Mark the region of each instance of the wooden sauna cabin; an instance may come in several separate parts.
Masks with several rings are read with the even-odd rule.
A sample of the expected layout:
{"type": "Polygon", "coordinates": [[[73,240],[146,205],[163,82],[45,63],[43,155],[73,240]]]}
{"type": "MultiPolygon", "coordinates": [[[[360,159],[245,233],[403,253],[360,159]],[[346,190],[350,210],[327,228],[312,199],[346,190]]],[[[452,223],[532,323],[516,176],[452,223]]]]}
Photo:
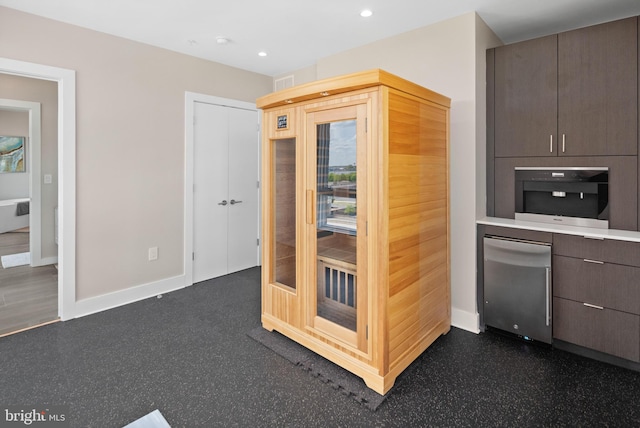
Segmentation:
{"type": "Polygon", "coordinates": [[[450,330],[449,153],[449,98],[381,70],[377,69],[319,81],[282,90],[259,98],[256,105],[263,110],[262,183],[262,326],[269,331],[275,330],[364,379],[366,386],[383,395],[393,386],[398,375],[441,335],[450,330]]]}

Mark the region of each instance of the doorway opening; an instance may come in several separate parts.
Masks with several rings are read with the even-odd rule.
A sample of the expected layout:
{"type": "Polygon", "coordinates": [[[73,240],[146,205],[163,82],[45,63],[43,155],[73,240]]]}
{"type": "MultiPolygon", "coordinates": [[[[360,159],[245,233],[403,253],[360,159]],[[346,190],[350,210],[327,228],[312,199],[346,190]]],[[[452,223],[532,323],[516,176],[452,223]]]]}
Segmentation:
{"type": "Polygon", "coordinates": [[[75,172],[76,168],[75,149],[76,144],[75,133],[75,71],[71,70],[14,60],[6,58],[0,58],[0,74],[14,75],[37,79],[57,82],[58,96],[58,149],[58,169],[57,226],[58,250],[57,313],[60,320],[74,319],[76,294],[75,285],[75,240],[76,182],[75,172]]]}
{"type": "MultiPolygon", "coordinates": [[[[57,149],[56,129],[57,113],[57,86],[52,82],[4,75],[5,84],[16,89],[8,95],[21,99],[0,99],[0,151],[2,170],[0,178],[0,336],[58,320],[58,300],[57,249],[54,244],[54,217],[57,194],[57,184],[53,187],[52,180],[45,180],[45,185],[41,186],[40,178],[43,163],[42,130],[44,126],[49,149],[57,149]],[[38,102],[21,100],[25,94],[37,93],[38,102]],[[45,125],[41,121],[42,115],[41,102],[45,104],[45,125]],[[43,253],[43,228],[46,245],[43,253]],[[42,212],[50,214],[50,218],[43,218],[42,212]]],[[[49,155],[44,158],[45,171],[55,172],[56,158],[49,155]]],[[[54,150],[44,150],[48,154],[54,150]]],[[[58,174],[47,174],[52,177],[58,174]]]]}

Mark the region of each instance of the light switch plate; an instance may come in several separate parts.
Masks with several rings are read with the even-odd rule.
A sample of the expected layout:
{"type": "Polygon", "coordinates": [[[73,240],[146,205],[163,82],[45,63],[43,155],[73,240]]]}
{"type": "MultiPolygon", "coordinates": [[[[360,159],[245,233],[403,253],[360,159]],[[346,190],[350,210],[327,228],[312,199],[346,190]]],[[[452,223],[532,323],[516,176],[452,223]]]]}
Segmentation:
{"type": "Polygon", "coordinates": [[[44,177],[44,184],[52,184],[52,175],[50,174],[45,174],[44,177]]]}

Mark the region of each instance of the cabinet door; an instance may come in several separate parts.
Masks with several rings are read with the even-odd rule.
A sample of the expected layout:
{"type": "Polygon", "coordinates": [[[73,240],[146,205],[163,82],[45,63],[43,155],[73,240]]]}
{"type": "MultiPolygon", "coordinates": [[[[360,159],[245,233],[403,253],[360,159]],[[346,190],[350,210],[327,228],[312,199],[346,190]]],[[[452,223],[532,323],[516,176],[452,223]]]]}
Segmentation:
{"type": "Polygon", "coordinates": [[[366,268],[367,252],[366,224],[367,216],[366,192],[367,174],[366,164],[367,158],[366,123],[367,105],[365,100],[365,104],[338,107],[307,113],[307,138],[306,213],[308,252],[305,260],[310,261],[308,268],[309,281],[307,310],[309,326],[318,333],[339,343],[348,345],[361,351],[367,351],[367,320],[368,306],[366,268]]]}
{"type": "Polygon", "coordinates": [[[586,305],[580,302],[559,298],[553,298],[553,337],[558,339],[636,362],[640,360],[640,317],[634,314],[586,305]]]}
{"type": "Polygon", "coordinates": [[[611,263],[640,267],[640,243],[638,242],[609,239],[602,239],[592,238],[576,235],[558,234],[554,234],[554,254],[559,255],[583,259],[587,259],[611,263]]]}
{"type": "Polygon", "coordinates": [[[557,116],[557,36],[555,35],[496,48],[495,53],[495,157],[551,156],[556,156],[557,150],[556,132],[557,116]]]}
{"type": "Polygon", "coordinates": [[[638,113],[637,106],[638,52],[637,17],[627,19],[558,34],[558,125],[559,155],[571,156],[588,155],[637,155],[637,123],[638,113]]]}
{"type": "Polygon", "coordinates": [[[553,279],[554,287],[554,296],[625,312],[640,315],[640,268],[609,263],[605,263],[597,260],[575,258],[555,255],[553,259],[554,273],[553,279]]]}

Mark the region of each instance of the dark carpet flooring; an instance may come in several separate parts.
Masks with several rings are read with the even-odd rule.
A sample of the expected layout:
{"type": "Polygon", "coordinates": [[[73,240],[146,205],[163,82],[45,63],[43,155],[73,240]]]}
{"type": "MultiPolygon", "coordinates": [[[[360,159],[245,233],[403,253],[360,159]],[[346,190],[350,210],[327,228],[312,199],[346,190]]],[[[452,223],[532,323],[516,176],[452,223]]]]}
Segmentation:
{"type": "Polygon", "coordinates": [[[259,268],[255,268],[192,286],[186,289],[75,320],[54,324],[0,339],[0,406],[68,406],[70,427],[121,427],[158,408],[172,427],[439,427],[640,426],[640,374],[557,350],[540,348],[488,333],[477,335],[454,328],[430,347],[402,375],[402,379],[375,412],[295,366],[246,334],[260,325],[259,268]]]}

